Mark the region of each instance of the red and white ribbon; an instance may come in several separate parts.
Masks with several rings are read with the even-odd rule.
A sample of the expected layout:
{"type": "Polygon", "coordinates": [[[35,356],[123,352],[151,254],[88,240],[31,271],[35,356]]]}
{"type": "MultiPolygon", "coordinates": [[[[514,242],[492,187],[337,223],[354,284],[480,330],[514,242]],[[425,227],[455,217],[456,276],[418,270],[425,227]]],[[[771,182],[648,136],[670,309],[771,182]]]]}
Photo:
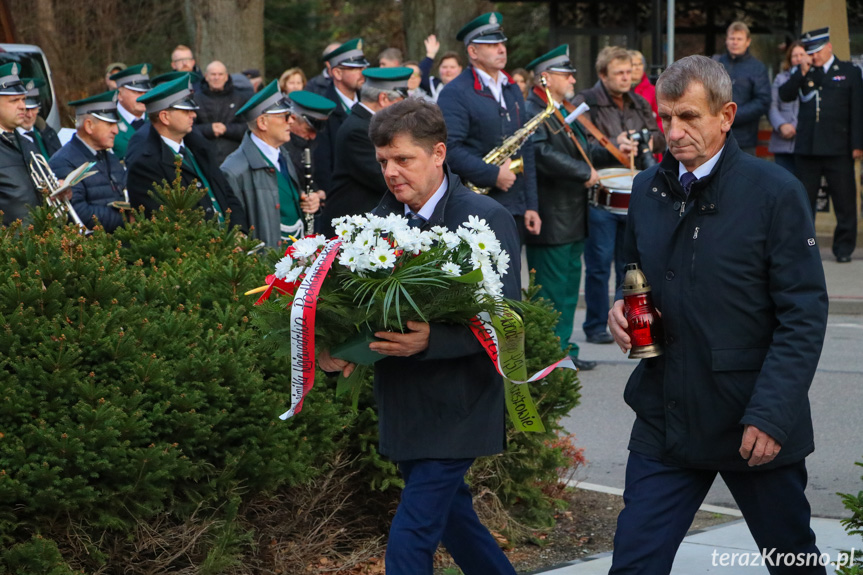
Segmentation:
{"type": "Polygon", "coordinates": [[[339,252],[341,240],[329,240],[310,268],[295,293],[291,309],[291,408],[279,417],[283,420],[287,419],[301,411],[304,398],[313,387],[315,376],[315,340],[314,335],[317,298],[325,278],[339,252]]]}

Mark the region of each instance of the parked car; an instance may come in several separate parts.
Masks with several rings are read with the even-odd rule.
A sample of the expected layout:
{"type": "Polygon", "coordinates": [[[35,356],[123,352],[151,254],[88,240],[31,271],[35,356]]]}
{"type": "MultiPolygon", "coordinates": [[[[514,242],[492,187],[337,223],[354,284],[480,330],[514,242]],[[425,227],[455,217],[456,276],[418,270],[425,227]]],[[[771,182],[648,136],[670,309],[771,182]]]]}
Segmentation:
{"type": "Polygon", "coordinates": [[[50,126],[59,132],[61,128],[60,118],[56,104],[54,88],[50,70],[45,56],[39,46],[23,44],[10,44],[0,43],[0,65],[10,62],[17,62],[20,67],[19,77],[44,79],[46,83],[40,90],[41,107],[40,114],[50,126]]]}

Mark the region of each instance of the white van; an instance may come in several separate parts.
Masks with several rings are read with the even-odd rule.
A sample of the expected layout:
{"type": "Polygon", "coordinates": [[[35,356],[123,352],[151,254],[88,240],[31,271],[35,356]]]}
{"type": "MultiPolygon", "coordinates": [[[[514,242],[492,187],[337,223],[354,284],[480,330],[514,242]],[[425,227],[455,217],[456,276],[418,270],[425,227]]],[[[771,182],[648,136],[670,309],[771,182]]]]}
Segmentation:
{"type": "Polygon", "coordinates": [[[54,88],[50,70],[45,55],[38,46],[22,44],[8,44],[0,43],[0,65],[10,62],[17,62],[20,68],[19,77],[26,78],[42,78],[47,84],[40,89],[40,98],[42,102],[40,114],[55,131],[59,132],[61,127],[59,113],[56,105],[54,88]]]}

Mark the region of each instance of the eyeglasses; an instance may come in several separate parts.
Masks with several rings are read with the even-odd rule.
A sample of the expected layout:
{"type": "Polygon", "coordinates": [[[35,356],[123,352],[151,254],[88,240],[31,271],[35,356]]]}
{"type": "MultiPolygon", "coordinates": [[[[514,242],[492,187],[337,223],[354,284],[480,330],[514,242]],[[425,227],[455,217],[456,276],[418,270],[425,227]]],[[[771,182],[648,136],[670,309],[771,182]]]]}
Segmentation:
{"type": "Polygon", "coordinates": [[[192,57],[183,57],[185,58],[172,59],[172,62],[175,63],[190,61],[192,61],[195,59],[192,57]]]}

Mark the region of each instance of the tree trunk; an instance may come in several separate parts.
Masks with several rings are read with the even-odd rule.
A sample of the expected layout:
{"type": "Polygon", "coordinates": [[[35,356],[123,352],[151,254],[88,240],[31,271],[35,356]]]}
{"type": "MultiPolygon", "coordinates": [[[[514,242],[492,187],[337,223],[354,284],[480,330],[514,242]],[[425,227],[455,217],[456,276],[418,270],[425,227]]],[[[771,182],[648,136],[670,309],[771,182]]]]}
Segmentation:
{"type": "Polygon", "coordinates": [[[472,19],[482,13],[491,10],[491,4],[485,0],[404,0],[403,8],[407,53],[425,56],[424,39],[431,34],[435,34],[441,45],[438,56],[448,51],[456,51],[464,56],[464,48],[462,43],[456,40],[456,35],[459,29],[472,19]]]}
{"type": "Polygon", "coordinates": [[[223,62],[231,73],[236,73],[249,68],[257,68],[264,72],[264,39],[263,34],[264,12],[264,0],[196,0],[190,3],[194,17],[194,50],[198,66],[204,71],[209,62],[216,60],[223,62]]]}

